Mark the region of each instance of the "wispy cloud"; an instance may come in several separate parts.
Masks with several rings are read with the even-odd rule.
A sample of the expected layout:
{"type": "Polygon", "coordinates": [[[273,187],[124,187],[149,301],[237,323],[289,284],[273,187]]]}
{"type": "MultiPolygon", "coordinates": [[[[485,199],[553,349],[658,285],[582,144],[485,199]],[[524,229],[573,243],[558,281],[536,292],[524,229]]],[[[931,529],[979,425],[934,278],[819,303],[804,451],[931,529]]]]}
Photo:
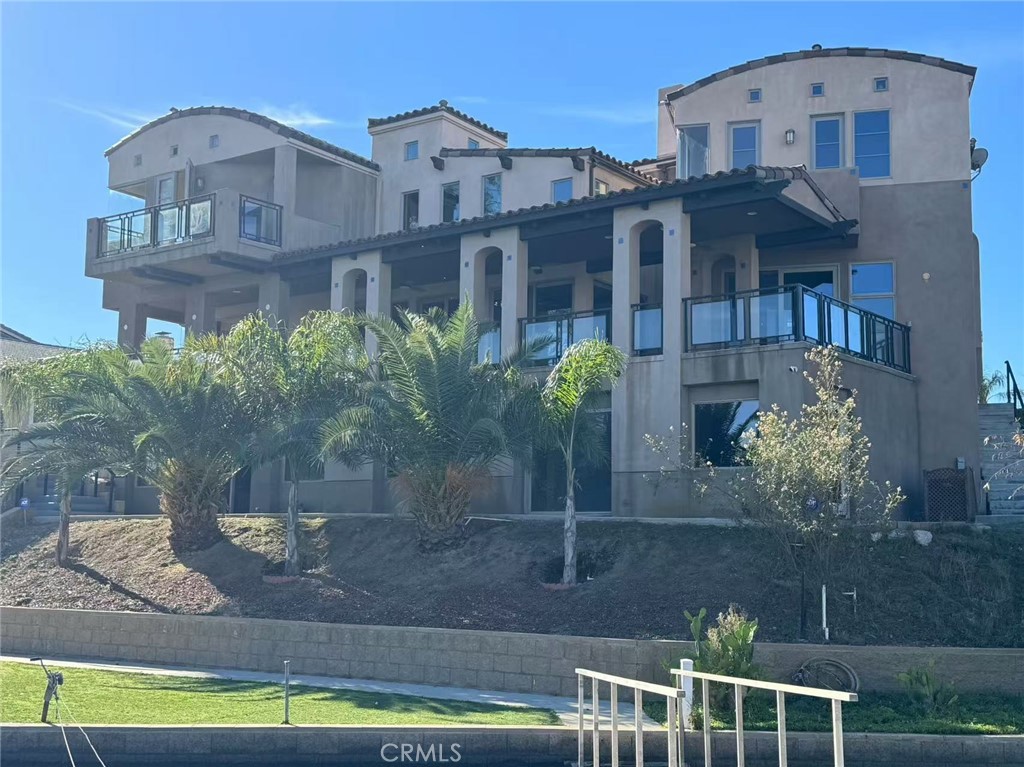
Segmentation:
{"type": "Polygon", "coordinates": [[[607,106],[561,105],[536,107],[536,111],[544,115],[574,118],[617,125],[636,125],[656,123],[657,111],[653,105],[633,105],[617,107],[607,106]]]}
{"type": "Polygon", "coordinates": [[[118,107],[87,106],[68,101],[56,100],[53,102],[61,107],[96,119],[118,128],[132,130],[156,118],[158,115],[149,115],[118,107]]]}
{"type": "Polygon", "coordinates": [[[478,105],[487,104],[491,101],[487,97],[477,96],[456,96],[453,101],[456,106],[460,104],[465,104],[478,105]]]}
{"type": "Polygon", "coordinates": [[[295,128],[314,128],[335,125],[342,125],[349,128],[348,123],[339,123],[335,120],[322,115],[306,107],[295,104],[284,107],[280,107],[264,104],[257,111],[269,118],[295,128]]]}

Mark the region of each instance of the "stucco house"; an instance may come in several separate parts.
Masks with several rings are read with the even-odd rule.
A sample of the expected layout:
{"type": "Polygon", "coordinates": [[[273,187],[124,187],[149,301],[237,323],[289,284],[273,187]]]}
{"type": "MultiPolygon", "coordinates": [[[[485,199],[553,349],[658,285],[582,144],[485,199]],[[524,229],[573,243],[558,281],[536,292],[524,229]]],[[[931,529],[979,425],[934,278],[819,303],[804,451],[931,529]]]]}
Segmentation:
{"type": "MultiPolygon", "coordinates": [[[[577,501],[582,512],[644,517],[731,514],[682,487],[656,492],[647,478],[660,464],[643,437],[687,424],[692,448],[718,464],[732,459],[714,435],[737,427],[774,402],[793,412],[812,394],[797,374],[808,347],[835,343],[843,352],[846,385],[856,389],[878,476],[902,485],[909,497],[904,514],[921,514],[924,470],[944,467],[980,468],[977,397],[981,368],[979,248],[971,223],[972,148],[969,102],[975,67],[891,49],[815,48],[755,60],[657,93],[657,147],[653,158],[625,163],[594,148],[528,148],[509,146],[507,134],[444,103],[369,121],[373,155],[367,159],[251,112],[219,106],[177,110],[140,128],[108,151],[110,188],[139,197],[141,211],[88,222],[86,274],[104,281],[103,307],[119,312],[119,342],[134,347],[144,338],[149,317],[180,323],[193,331],[226,331],[237,319],[258,309],[293,325],[308,310],[452,309],[468,294],[481,320],[492,324],[481,351],[498,354],[527,338],[549,335],[557,339],[535,362],[542,371],[576,338],[606,336],[631,356],[627,375],[606,399],[612,465],[585,473],[577,501]]],[[[477,502],[491,513],[522,514],[556,511],[562,506],[556,457],[538,455],[531,464],[500,469],[491,494],[477,502]]],[[[303,484],[303,507],[319,511],[387,511],[393,506],[381,471],[327,465],[322,476],[303,484]]],[[[280,510],[285,499],[284,468],[275,465],[235,479],[231,510],[280,510]]],[[[156,500],[137,487],[128,509],[152,510],[156,500]]]]}

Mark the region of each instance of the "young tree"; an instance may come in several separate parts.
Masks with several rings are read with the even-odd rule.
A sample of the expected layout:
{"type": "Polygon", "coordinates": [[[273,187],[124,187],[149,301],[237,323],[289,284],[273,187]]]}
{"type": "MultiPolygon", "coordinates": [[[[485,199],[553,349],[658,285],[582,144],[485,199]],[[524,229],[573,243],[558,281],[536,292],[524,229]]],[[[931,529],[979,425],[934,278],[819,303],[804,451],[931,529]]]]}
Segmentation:
{"type": "Polygon", "coordinates": [[[577,530],[575,500],[576,468],[579,463],[604,460],[604,422],[594,411],[597,399],[601,392],[615,384],[624,371],[627,361],[625,354],[616,346],[600,339],[586,339],[570,346],[548,376],[540,397],[544,441],[558,449],[564,461],[566,477],[564,532],[564,558],[562,582],[569,585],[577,583],[577,530]]]}
{"type": "Polygon", "coordinates": [[[525,454],[530,436],[526,391],[530,390],[519,371],[526,361],[526,352],[504,355],[499,365],[478,363],[479,325],[467,301],[450,318],[437,311],[428,315],[402,314],[402,325],[385,316],[358,316],[358,324],[376,337],[377,353],[367,371],[355,407],[344,407],[323,425],[323,453],[356,468],[369,460],[379,462],[390,475],[402,505],[416,520],[422,546],[448,545],[461,537],[472,492],[489,480],[493,465],[503,458],[525,454]]]}

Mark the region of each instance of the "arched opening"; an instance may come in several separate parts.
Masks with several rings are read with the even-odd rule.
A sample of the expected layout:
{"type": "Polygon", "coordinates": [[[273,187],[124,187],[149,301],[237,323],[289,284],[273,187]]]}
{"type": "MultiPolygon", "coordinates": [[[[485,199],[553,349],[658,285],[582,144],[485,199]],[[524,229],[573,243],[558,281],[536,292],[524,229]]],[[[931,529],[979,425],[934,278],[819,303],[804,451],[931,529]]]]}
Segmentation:
{"type": "Polygon", "coordinates": [[[502,251],[496,247],[490,246],[482,249],[474,255],[474,267],[475,283],[472,287],[471,299],[474,307],[474,315],[480,323],[479,358],[480,362],[499,362],[501,355],[501,296],[502,251]]]}
{"type": "Polygon", "coordinates": [[[664,250],[663,225],[658,221],[649,220],[636,223],[630,230],[630,255],[637,261],[630,268],[635,270],[635,286],[631,295],[632,313],[632,347],[634,355],[645,356],[661,354],[663,347],[663,319],[664,273],[663,266],[664,250]]]}
{"type": "Polygon", "coordinates": [[[342,278],[342,310],[357,313],[366,311],[367,274],[365,270],[360,268],[356,268],[345,272],[342,278]]]}

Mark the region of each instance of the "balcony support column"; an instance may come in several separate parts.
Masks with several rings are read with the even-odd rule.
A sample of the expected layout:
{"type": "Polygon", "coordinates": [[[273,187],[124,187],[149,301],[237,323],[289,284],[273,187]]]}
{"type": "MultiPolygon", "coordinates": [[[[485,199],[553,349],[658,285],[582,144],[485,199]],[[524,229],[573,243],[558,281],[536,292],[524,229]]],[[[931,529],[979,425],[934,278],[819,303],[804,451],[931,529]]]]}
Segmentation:
{"type": "Polygon", "coordinates": [[[501,250],[502,266],[502,291],[501,342],[503,355],[516,349],[519,345],[519,319],[527,317],[528,309],[528,244],[520,240],[518,227],[510,227],[492,233],[491,239],[494,245],[501,250]]]}
{"type": "Polygon", "coordinates": [[[262,277],[259,284],[258,309],[269,322],[276,323],[285,328],[288,326],[290,306],[290,284],[282,278],[280,274],[275,272],[269,272],[262,277]]]}
{"type": "Polygon", "coordinates": [[[125,304],[118,309],[118,346],[133,351],[137,351],[146,337],[148,315],[146,305],[134,302],[125,304]]]}
{"type": "Polygon", "coordinates": [[[493,252],[493,242],[482,234],[469,234],[462,237],[460,241],[460,272],[459,299],[460,303],[468,298],[473,307],[474,315],[479,322],[486,322],[492,319],[491,308],[487,301],[486,278],[486,263],[488,255],[493,252]]]}
{"type": "Polygon", "coordinates": [[[760,287],[759,274],[759,252],[754,235],[745,235],[736,238],[733,250],[736,266],[736,291],[756,290],[760,287]]]}
{"type": "MultiPolygon", "coordinates": [[[[683,299],[690,298],[692,291],[691,244],[690,216],[682,211],[681,206],[668,211],[663,217],[663,347],[665,359],[676,361],[673,367],[677,380],[680,370],[678,361],[683,351],[683,299]]],[[[677,400],[679,390],[677,385],[676,390],[677,400]]]]}
{"type": "Polygon", "coordinates": [[[183,324],[187,335],[200,335],[214,331],[216,327],[214,311],[208,296],[201,287],[197,287],[187,293],[185,301],[184,319],[183,324]]]}
{"type": "Polygon", "coordinates": [[[615,209],[613,223],[613,262],[612,341],[628,355],[632,353],[632,307],[640,301],[640,260],[639,231],[631,231],[635,222],[635,212],[631,209],[615,209]]]}

